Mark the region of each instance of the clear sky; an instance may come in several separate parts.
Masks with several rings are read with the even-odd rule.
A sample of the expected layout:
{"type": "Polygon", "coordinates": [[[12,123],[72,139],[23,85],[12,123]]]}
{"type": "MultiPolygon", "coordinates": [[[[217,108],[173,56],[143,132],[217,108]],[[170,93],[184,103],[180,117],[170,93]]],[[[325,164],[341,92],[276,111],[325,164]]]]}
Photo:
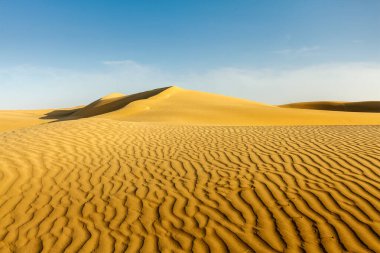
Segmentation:
{"type": "Polygon", "coordinates": [[[172,85],[241,97],[263,102],[274,103],[309,100],[380,100],[380,1],[372,0],[261,0],[207,0],[176,1],[160,0],[119,1],[115,0],[0,0],[0,108],[37,108],[70,106],[88,102],[111,92],[129,93],[164,86],[172,85]]]}

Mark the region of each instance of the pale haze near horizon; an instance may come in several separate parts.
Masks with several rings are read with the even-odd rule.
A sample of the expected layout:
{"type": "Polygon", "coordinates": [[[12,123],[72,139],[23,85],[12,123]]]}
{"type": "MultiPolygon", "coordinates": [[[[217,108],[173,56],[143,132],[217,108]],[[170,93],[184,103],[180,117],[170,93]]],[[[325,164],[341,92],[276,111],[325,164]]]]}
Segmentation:
{"type": "Polygon", "coordinates": [[[152,1],[126,2],[86,1],[0,1],[0,109],[26,109],[68,107],[87,103],[112,92],[132,93],[171,85],[249,99],[270,104],[278,104],[301,101],[331,100],[348,101],[380,100],[380,36],[378,32],[380,3],[372,1],[241,1],[234,3],[229,1],[189,2],[165,1],[159,4],[152,1]]]}

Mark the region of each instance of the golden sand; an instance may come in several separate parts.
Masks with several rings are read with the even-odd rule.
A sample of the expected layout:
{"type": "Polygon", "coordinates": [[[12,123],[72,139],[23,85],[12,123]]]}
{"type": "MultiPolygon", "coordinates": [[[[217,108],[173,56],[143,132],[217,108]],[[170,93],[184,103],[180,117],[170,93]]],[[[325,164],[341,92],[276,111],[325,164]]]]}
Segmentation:
{"type": "Polygon", "coordinates": [[[89,105],[67,110],[0,112],[1,129],[0,136],[0,252],[275,252],[380,252],[380,125],[380,114],[324,111],[282,108],[213,94],[170,88],[156,90],[129,96],[118,94],[105,97],[89,105]]]}

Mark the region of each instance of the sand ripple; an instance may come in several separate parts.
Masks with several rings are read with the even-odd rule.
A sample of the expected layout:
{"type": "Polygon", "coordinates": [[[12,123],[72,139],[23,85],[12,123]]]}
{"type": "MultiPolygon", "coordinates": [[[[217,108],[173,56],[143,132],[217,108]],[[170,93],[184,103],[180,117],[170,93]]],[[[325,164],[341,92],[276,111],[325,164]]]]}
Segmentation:
{"type": "Polygon", "coordinates": [[[380,252],[380,126],[223,127],[219,126],[174,126],[146,123],[132,123],[101,119],[86,119],[43,125],[0,134],[0,252],[40,252],[138,252],[211,252],[380,252]]]}

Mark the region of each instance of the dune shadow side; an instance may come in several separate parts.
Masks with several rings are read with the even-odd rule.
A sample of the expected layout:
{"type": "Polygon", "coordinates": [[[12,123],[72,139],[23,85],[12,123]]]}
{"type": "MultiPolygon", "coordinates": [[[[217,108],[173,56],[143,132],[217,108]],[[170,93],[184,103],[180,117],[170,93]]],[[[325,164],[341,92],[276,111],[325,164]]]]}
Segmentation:
{"type": "Polygon", "coordinates": [[[40,119],[52,119],[56,121],[61,120],[68,120],[67,117],[68,117],[76,111],[80,109],[80,108],[78,109],[60,109],[54,110],[50,112],[45,114],[44,116],[40,117],[40,119]]]}
{"type": "Polygon", "coordinates": [[[91,117],[111,112],[122,108],[135,101],[146,99],[159,94],[164,91],[170,88],[171,86],[165,87],[147,91],[124,96],[115,98],[103,99],[99,99],[91,103],[86,106],[80,108],[70,109],[60,109],[49,112],[44,115],[39,119],[48,119],[53,120],[52,122],[72,120],[91,117]]]}

